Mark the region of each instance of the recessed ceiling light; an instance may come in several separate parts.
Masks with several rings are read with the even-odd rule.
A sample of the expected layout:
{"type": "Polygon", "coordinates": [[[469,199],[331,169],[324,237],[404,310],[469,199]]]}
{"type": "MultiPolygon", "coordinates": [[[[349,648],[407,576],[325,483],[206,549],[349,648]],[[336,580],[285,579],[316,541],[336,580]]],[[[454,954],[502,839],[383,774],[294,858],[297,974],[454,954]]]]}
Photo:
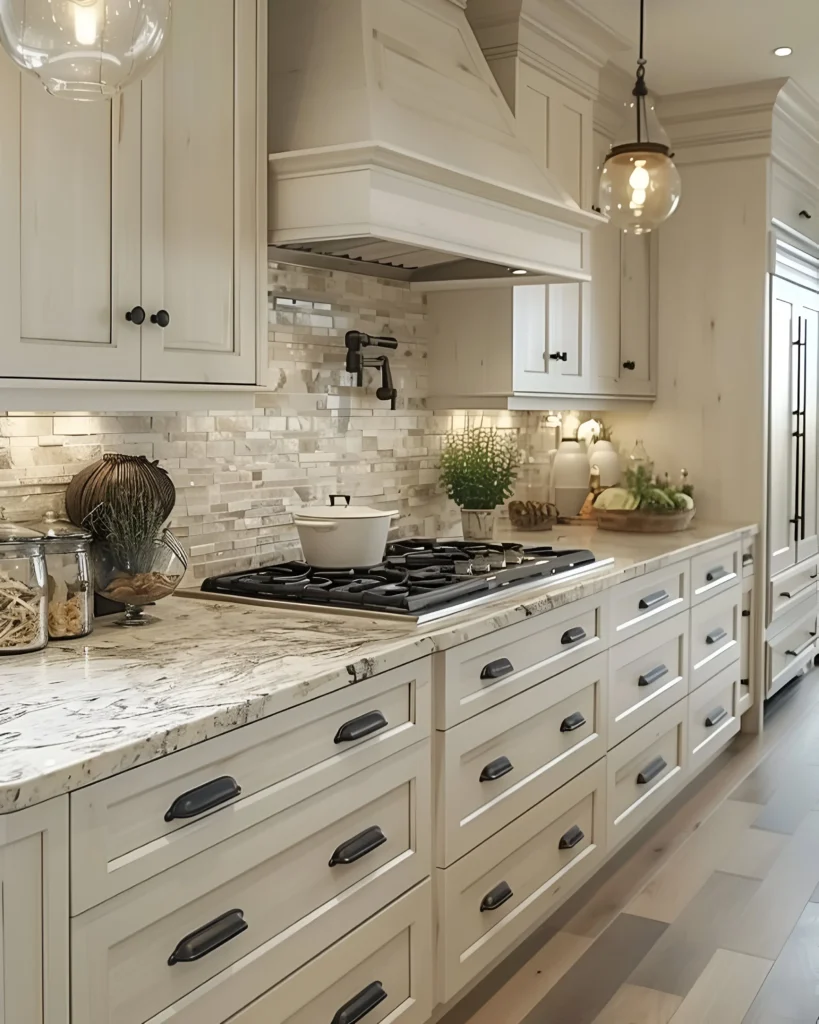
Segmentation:
{"type": "Polygon", "coordinates": [[[774,49],[773,52],[775,56],[782,57],[786,57],[792,55],[793,51],[792,47],[786,46],[782,46],[774,49]]]}
{"type": "Polygon", "coordinates": [[[524,269],[520,269],[516,268],[511,270],[511,275],[519,276],[528,274],[528,271],[524,269]]]}

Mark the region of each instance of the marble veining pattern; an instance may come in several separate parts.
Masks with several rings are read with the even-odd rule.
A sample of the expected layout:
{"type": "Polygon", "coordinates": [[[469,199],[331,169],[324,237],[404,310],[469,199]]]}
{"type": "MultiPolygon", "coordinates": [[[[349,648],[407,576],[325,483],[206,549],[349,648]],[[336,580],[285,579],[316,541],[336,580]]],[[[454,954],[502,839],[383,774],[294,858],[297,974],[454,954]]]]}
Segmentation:
{"type": "Polygon", "coordinates": [[[517,598],[502,599],[428,630],[399,620],[307,612],[284,612],[274,608],[183,597],[170,598],[158,607],[159,623],[143,630],[127,630],[103,621],[86,641],[52,644],[44,653],[0,659],[0,814],[12,811],[72,790],[404,664],[604,590],[628,578],[688,557],[694,552],[757,532],[755,527],[730,528],[701,526],[683,535],[642,538],[569,529],[514,539],[567,546],[592,546],[599,557],[614,557],[614,564],[589,577],[549,585],[517,598]]]}

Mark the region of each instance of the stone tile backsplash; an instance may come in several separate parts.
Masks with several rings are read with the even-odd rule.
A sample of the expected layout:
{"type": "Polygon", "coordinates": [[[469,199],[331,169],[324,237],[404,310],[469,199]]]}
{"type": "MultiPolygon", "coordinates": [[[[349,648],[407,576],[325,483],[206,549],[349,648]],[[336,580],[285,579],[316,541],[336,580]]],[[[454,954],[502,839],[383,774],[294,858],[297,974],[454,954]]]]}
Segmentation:
{"type": "Polygon", "coordinates": [[[110,414],[105,412],[44,415],[15,412],[0,414],[0,503],[10,520],[34,520],[50,509],[64,510],[64,488],[75,472],[107,451],[144,455],[161,462],[177,485],[177,504],[170,525],[192,555],[189,582],[217,573],[297,556],[300,552],[291,513],[305,504],[325,503],[331,493],[350,493],[355,501],[399,509],[394,534],[446,534],[460,522],[458,510],[439,490],[436,464],[445,433],[473,421],[519,432],[522,448],[531,442],[541,414],[431,412],[427,407],[427,322],[424,296],[397,282],[358,275],[271,263],[269,267],[269,391],[258,395],[253,413],[218,410],[204,414],[110,414]],[[399,395],[396,411],[375,398],[378,373],[368,369],[364,389],[353,388],[344,368],[344,333],[350,329],[396,336],[401,344],[389,357],[399,395]]]}

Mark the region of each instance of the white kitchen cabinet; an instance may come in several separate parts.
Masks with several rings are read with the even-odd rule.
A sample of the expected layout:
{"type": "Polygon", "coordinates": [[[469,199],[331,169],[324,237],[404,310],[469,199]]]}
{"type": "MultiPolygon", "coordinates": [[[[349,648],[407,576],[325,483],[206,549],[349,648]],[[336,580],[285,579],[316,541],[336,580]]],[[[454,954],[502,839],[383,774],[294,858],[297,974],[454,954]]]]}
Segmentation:
{"type": "Polygon", "coordinates": [[[819,549],[819,497],[817,473],[817,405],[819,394],[819,294],[782,279],[773,277],[771,301],[769,435],[770,452],[769,521],[769,575],[774,576],[815,555],[819,549]]]}
{"type": "Polygon", "coordinates": [[[4,310],[2,376],[13,378],[167,382],[189,384],[255,384],[262,250],[262,142],[264,68],[258,39],[264,38],[265,4],[257,0],[175,0],[172,32],[165,55],[148,75],[112,102],[83,104],[54,99],[4,57],[0,58],[0,83],[6,98],[0,118],[0,217],[5,228],[0,249],[0,289],[4,310]]]}
{"type": "Polygon", "coordinates": [[[62,797],[0,818],[0,898],[2,902],[2,918],[0,922],[0,1024],[69,1024],[68,948],[68,797],[62,797]]]}

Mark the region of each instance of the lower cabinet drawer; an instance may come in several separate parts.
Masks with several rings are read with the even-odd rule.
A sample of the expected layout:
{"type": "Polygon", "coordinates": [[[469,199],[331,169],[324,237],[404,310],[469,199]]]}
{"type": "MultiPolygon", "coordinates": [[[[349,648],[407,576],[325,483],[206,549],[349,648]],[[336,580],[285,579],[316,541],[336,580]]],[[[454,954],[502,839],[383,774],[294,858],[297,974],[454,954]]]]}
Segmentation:
{"type": "MultiPolygon", "coordinates": [[[[228,1020],[225,1024],[353,1024],[358,1021],[368,1024],[424,1024],[432,1013],[432,930],[431,885],[428,880],[379,913],[349,935],[228,1020]]],[[[209,1016],[201,1020],[206,1024],[223,1020],[209,1016]]]]}
{"type": "Polygon", "coordinates": [[[444,868],[481,843],[605,754],[605,703],[607,656],[603,653],[437,736],[444,787],[437,804],[437,865],[444,868]]]}
{"type": "Polygon", "coordinates": [[[200,1024],[210,1019],[212,991],[220,974],[218,989],[232,1012],[269,988],[430,874],[430,762],[429,741],[421,742],[222,843],[72,919],[72,1000],[74,1019],[91,1024],[141,1024],[172,1018],[174,1024],[200,1024]],[[162,1012],[175,1005],[171,1018],[162,1012]]]}
{"type": "Polygon", "coordinates": [[[438,1001],[447,1002],[468,982],[512,946],[520,936],[541,919],[559,900],[597,868],[605,853],[605,765],[600,761],[449,868],[437,870],[439,926],[438,1001]]]}
{"type": "Polygon", "coordinates": [[[609,706],[608,747],[613,747],[684,697],[688,691],[688,641],[689,619],[688,611],[682,613],[612,648],[609,653],[609,706]]]}
{"type": "Polygon", "coordinates": [[[689,767],[696,772],[739,731],[740,725],[738,706],[740,692],[739,665],[735,663],[710,680],[689,697],[688,737],[689,751],[689,767]]]}
{"type": "Polygon", "coordinates": [[[769,620],[774,621],[795,606],[800,600],[812,596],[816,596],[819,577],[819,555],[801,562],[774,578],[770,583],[769,598],[769,620]]]}
{"type": "Polygon", "coordinates": [[[817,599],[815,594],[804,600],[796,607],[788,611],[787,625],[768,640],[767,648],[768,672],[768,696],[772,695],[810,664],[817,652],[817,599]]]}
{"type": "Polygon", "coordinates": [[[691,610],[691,655],[690,690],[693,691],[718,672],[740,658],[742,590],[740,585],[728,591],[696,606],[691,610]]]}
{"type": "Polygon", "coordinates": [[[689,584],[690,580],[690,564],[687,560],[674,565],[659,569],[619,584],[608,591],[612,626],[612,643],[616,644],[638,634],[644,630],[676,615],[690,606],[689,584]]]}
{"type": "Polygon", "coordinates": [[[683,699],[609,752],[607,759],[608,844],[610,849],[617,845],[643,825],[677,790],[684,777],[687,758],[687,699],[683,699]]]}

